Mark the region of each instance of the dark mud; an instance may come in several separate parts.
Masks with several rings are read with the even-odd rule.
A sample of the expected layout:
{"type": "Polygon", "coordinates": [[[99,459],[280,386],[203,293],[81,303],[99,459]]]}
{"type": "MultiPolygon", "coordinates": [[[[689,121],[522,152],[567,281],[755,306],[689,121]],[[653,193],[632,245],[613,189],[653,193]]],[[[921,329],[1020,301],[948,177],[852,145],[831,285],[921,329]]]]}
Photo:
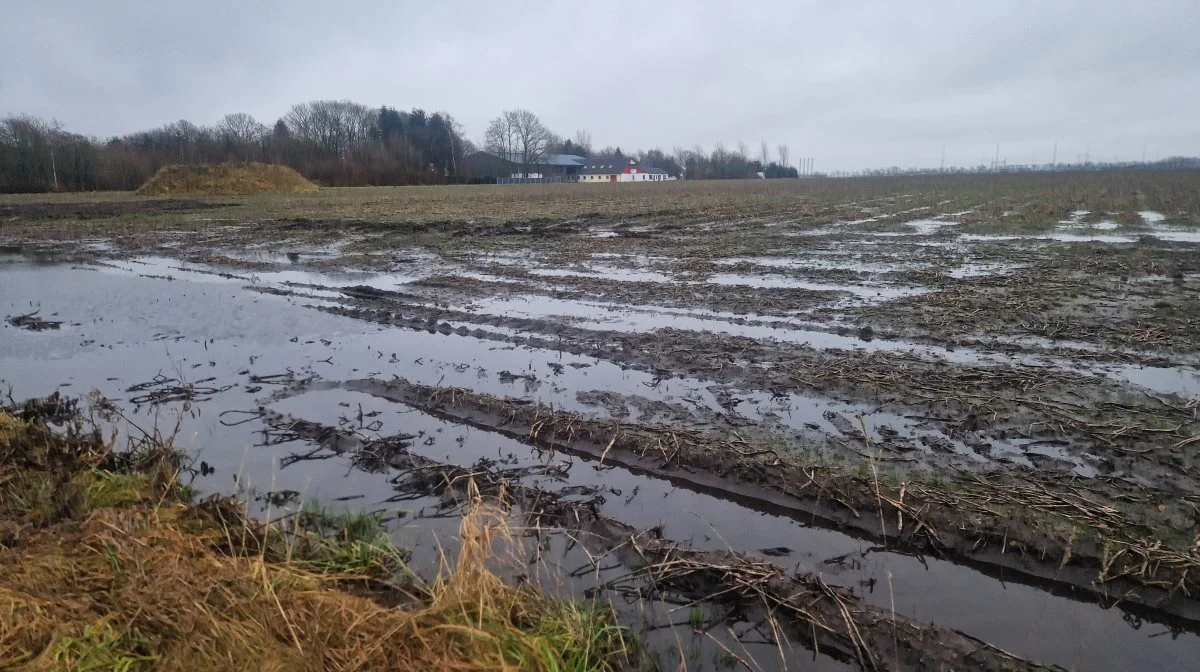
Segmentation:
{"type": "Polygon", "coordinates": [[[956,365],[944,359],[885,352],[859,352],[668,329],[641,334],[598,330],[528,319],[482,316],[402,303],[399,296],[357,287],[342,291],[360,301],[387,297],[379,309],[322,308],[334,313],[416,329],[488,339],[606,359],[620,365],[667,378],[681,374],[734,388],[724,407],[731,415],[739,415],[739,391],[762,390],[774,398],[813,392],[847,402],[863,404],[896,415],[900,423],[865,436],[847,419],[834,419],[834,442],[853,445],[859,452],[880,448],[895,455],[965,454],[986,462],[1012,466],[1014,454],[1040,463],[1034,466],[1070,472],[1082,464],[1091,473],[1128,476],[1182,490],[1200,474],[1189,446],[1199,425],[1193,403],[1172,397],[1140,393],[1101,379],[1034,366],[956,365]],[[1056,463],[1047,455],[1030,449],[1053,446],[1076,460],[1056,463]],[[925,428],[938,430],[936,435],[901,430],[915,422],[925,428]],[[504,328],[500,332],[468,327],[474,322],[504,328]]]}
{"type": "MultiPolygon", "coordinates": [[[[530,469],[508,459],[520,450],[505,445],[489,459],[486,450],[481,453],[462,450],[476,443],[487,446],[489,440],[482,437],[448,453],[446,457],[470,468],[439,468],[441,473],[453,473],[460,484],[467,473],[481,478],[490,473],[503,473],[508,478],[520,478],[531,473],[543,476],[549,471],[556,473],[552,480],[541,480],[533,490],[519,490],[525,493],[534,493],[541,502],[560,501],[547,493],[562,492],[586,502],[585,509],[606,517],[617,516],[624,520],[641,521],[650,528],[634,526],[631,530],[650,529],[656,538],[691,539],[692,548],[722,553],[732,544],[734,548],[759,548],[751,554],[763,562],[778,563],[781,557],[800,559],[800,567],[817,572],[832,586],[840,586],[862,596],[864,600],[887,611],[911,604],[913,599],[925,594],[917,586],[928,584],[931,612],[937,621],[950,611],[960,614],[957,623],[978,634],[987,633],[987,638],[1010,650],[1029,651],[1033,643],[1026,637],[1010,641],[1002,632],[1015,634],[1025,629],[1017,623],[1040,619],[1039,614],[1056,614],[1060,625],[1066,619],[1089,631],[1098,624],[1083,625],[1073,616],[1067,616],[1061,601],[1043,605],[1036,599],[1026,602],[1036,596],[1047,596],[1043,589],[1070,596],[1074,599],[1088,599],[1089,591],[1078,592],[1065,586],[1065,581],[1033,581],[1026,571],[1001,570],[999,576],[1005,582],[1001,591],[991,596],[978,580],[965,583],[973,588],[958,594],[947,593],[938,588],[955,573],[945,561],[927,557],[917,562],[908,563],[905,558],[888,552],[876,543],[869,543],[866,550],[850,551],[840,543],[832,543],[816,530],[782,529],[770,517],[758,519],[753,514],[745,513],[731,517],[721,514],[722,508],[742,506],[773,511],[777,515],[798,515],[808,523],[834,524],[808,514],[802,514],[795,508],[769,502],[761,488],[745,490],[750,494],[740,495],[730,491],[739,489],[728,479],[704,478],[703,474],[671,468],[664,470],[654,468],[653,459],[647,469],[632,467],[639,473],[664,475],[683,488],[693,488],[735,501],[737,505],[721,504],[719,500],[711,500],[706,505],[684,496],[687,490],[679,489],[668,492],[681,511],[698,511],[709,524],[696,531],[689,531],[686,521],[675,517],[664,520],[656,517],[662,513],[653,502],[661,497],[653,486],[655,480],[639,479],[630,480],[629,473],[615,463],[629,460],[630,454],[611,446],[603,464],[597,466],[596,458],[608,444],[591,444],[578,436],[575,442],[560,441],[549,421],[539,430],[536,440],[531,438],[518,420],[488,430],[520,439],[531,445],[559,451],[566,450],[591,461],[597,478],[587,476],[592,470],[576,462],[568,471],[561,468],[567,464],[553,452],[543,452],[548,461],[530,469]],[[890,557],[885,566],[861,576],[852,567],[872,564],[871,558],[890,557]],[[1021,582],[1031,582],[1037,587],[1022,597],[1021,582]],[[998,618],[1006,622],[1012,618],[1012,626],[983,625],[998,618]],[[981,612],[977,608],[980,599],[989,600],[990,610],[981,612]],[[649,506],[650,516],[644,519],[636,507],[640,501],[643,508],[649,506]],[[786,539],[787,547],[766,547],[770,543],[778,544],[786,539]],[[711,535],[721,535],[706,543],[711,535]],[[962,602],[962,610],[953,605],[962,602]],[[747,528],[748,520],[756,521],[747,528]],[[552,464],[560,465],[550,469],[546,468],[552,464]],[[496,458],[505,458],[497,465],[496,458]],[[753,529],[760,529],[756,537],[753,529]],[[471,463],[474,458],[483,461],[471,463]],[[590,445],[592,453],[585,451],[590,445]]],[[[367,420],[388,417],[388,405],[364,399],[355,403],[350,393],[344,392],[329,399],[344,398],[352,402],[346,405],[352,410],[337,424],[346,431],[359,432],[351,428],[361,426],[363,415],[367,420]]],[[[411,411],[401,410],[396,424],[411,431],[399,439],[409,447],[400,446],[397,450],[423,450],[425,430],[422,423],[414,423],[411,411]]],[[[419,462],[415,472],[393,482],[407,483],[415,478],[418,486],[400,489],[416,497],[430,490],[428,465],[432,463],[427,459],[419,462]]],[[[1037,644],[1038,658],[1063,661],[1066,666],[1079,659],[1091,660],[1098,651],[1090,646],[1089,653],[1074,650],[1064,656],[1062,651],[1044,650],[1037,644]]],[[[1130,633],[1118,618],[1117,630],[1108,631],[1106,637],[1122,642],[1123,650],[1139,649],[1140,645],[1122,636],[1122,631],[1130,633]]],[[[1124,605],[1126,622],[1143,624],[1136,605],[1124,605]]],[[[1146,623],[1162,622],[1165,616],[1161,610],[1140,610],[1148,612],[1146,623]]],[[[561,517],[540,519],[530,527],[544,531],[556,519],[561,523],[561,517]]],[[[345,451],[363,439],[350,437],[336,439],[345,451]]],[[[443,417],[451,420],[448,426],[460,426],[461,413],[443,417]]],[[[374,383],[349,383],[348,387],[371,389],[374,383]]],[[[582,435],[586,423],[576,418],[575,430],[582,435]]],[[[317,428],[327,439],[338,434],[326,428],[317,428]]],[[[323,397],[329,393],[300,392],[299,401],[316,393],[323,397]]],[[[413,466],[411,458],[403,457],[396,464],[413,466]]],[[[981,568],[996,571],[996,563],[981,563],[981,568]]],[[[1167,622],[1177,622],[1172,628],[1188,629],[1178,624],[1178,619],[1166,617],[1167,622]]],[[[392,402],[392,408],[408,409],[413,407],[392,402]]],[[[305,451],[306,459],[321,452],[305,451]]],[[[591,551],[598,556],[610,547],[591,551]]],[[[378,444],[378,439],[366,439],[368,445],[378,444]]],[[[305,409],[316,407],[310,403],[298,408],[305,409]]],[[[592,520],[592,515],[577,514],[585,519],[592,520]]],[[[506,484],[515,491],[516,486],[509,480],[506,484]]],[[[453,400],[457,395],[451,392],[446,399],[453,400]]],[[[373,455],[380,451],[373,449],[367,452],[373,455]]],[[[640,566],[635,555],[635,566],[640,566]]]]}
{"type": "MultiPolygon", "coordinates": [[[[295,459],[315,459],[322,451],[349,456],[357,467],[372,470],[384,465],[403,474],[392,482],[399,494],[442,496],[448,509],[462,504],[468,490],[499,498],[520,511],[528,534],[537,536],[566,529],[585,551],[592,572],[603,580],[590,591],[612,593],[628,598],[681,605],[707,604],[722,609],[721,622],[754,624],[756,629],[784,633],[823,654],[868,669],[940,670],[963,664],[982,670],[1063,669],[1033,663],[963,633],[930,627],[886,609],[862,603],[852,590],[829,585],[819,574],[791,572],[775,564],[733,552],[696,550],[685,543],[663,539],[661,528],[643,531],[601,515],[597,501],[602,489],[573,489],[570,497],[523,485],[518,480],[548,473],[556,467],[507,467],[487,459],[466,467],[442,464],[410,452],[415,434],[367,439],[332,427],[280,416],[266,417],[273,438],[286,441],[304,437],[318,446],[295,459]]],[[[775,549],[774,555],[791,553],[788,549],[775,549]]]]}
{"type": "MultiPolygon", "coordinates": [[[[1141,522],[1157,501],[1136,498],[1137,489],[1117,481],[1054,479],[1031,472],[1000,476],[961,475],[941,484],[901,481],[873,466],[870,476],[847,475],[843,470],[806,465],[779,448],[738,438],[732,432],[700,432],[666,427],[593,420],[532,405],[475,395],[466,390],[415,386],[402,381],[349,381],[344,388],[400,402],[447,420],[497,431],[544,449],[568,451],[702,487],[791,510],[873,538],[879,543],[916,553],[972,560],[977,566],[992,565],[1069,585],[1080,593],[1095,591],[1094,599],[1110,604],[1120,600],[1182,616],[1184,621],[1200,619],[1200,611],[1188,600],[1171,600],[1197,589],[1190,574],[1200,565],[1200,557],[1190,548],[1155,548],[1155,534],[1164,532],[1141,522]],[[1120,498],[1131,513],[1121,513],[1106,503],[1120,498]],[[1093,525],[1074,530],[1076,518],[1093,525]],[[1136,502],[1144,510],[1132,514],[1136,502]]],[[[1195,522],[1181,511],[1173,537],[1183,537],[1195,522]]]]}
{"type": "MultiPolygon", "coordinates": [[[[1057,254],[1050,263],[1006,276],[965,279],[940,290],[858,310],[857,317],[910,334],[920,331],[938,333],[944,341],[988,336],[1035,337],[1050,341],[1089,344],[1111,348],[1134,348],[1194,355],[1200,345],[1196,319],[1200,306],[1195,298],[1200,287],[1200,256],[1191,250],[1138,248],[1120,255],[1106,248],[1057,254]]],[[[1098,349],[1087,355],[1097,358],[1132,354],[1098,349]]]]}
{"type": "Polygon", "coordinates": [[[235,203],[225,203],[188,199],[156,199],[150,200],[74,202],[33,202],[17,204],[0,204],[0,220],[6,219],[16,221],[75,220],[85,220],[106,219],[130,215],[178,212],[191,212],[235,206],[235,203]]]}
{"type": "MultiPolygon", "coordinates": [[[[661,284],[647,282],[610,280],[585,276],[558,276],[553,278],[554,287],[542,290],[546,296],[561,300],[589,300],[621,305],[637,305],[653,297],[654,306],[721,311],[744,315],[785,316],[851,295],[849,291],[781,288],[732,287],[706,284],[672,285],[665,287],[661,284]]],[[[490,298],[502,293],[528,293],[531,288],[530,278],[537,277],[503,271],[495,276],[503,282],[471,280],[449,276],[434,276],[415,283],[413,289],[430,290],[441,298],[454,300],[461,305],[470,304],[473,300],[490,298]]]]}

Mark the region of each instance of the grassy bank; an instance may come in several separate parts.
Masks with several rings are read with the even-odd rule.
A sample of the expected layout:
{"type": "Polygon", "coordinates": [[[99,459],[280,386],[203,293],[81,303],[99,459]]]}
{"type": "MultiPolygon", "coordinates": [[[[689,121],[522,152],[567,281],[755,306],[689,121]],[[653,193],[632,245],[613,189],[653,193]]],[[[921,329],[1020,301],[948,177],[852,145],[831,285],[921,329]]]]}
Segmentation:
{"type": "Polygon", "coordinates": [[[238,501],[213,498],[195,504],[179,480],[179,458],[169,446],[148,442],[127,450],[115,451],[112,441],[81,421],[74,404],[56,398],[0,410],[0,669],[158,670],[163,669],[295,670],[454,669],[608,670],[628,666],[627,638],[607,608],[551,600],[530,587],[509,585],[487,568],[492,538],[506,533],[501,516],[480,504],[463,520],[463,553],[438,578],[418,583],[407,572],[404,553],[392,545],[383,527],[370,515],[332,516],[309,509],[274,527],[249,519],[238,501]]]}

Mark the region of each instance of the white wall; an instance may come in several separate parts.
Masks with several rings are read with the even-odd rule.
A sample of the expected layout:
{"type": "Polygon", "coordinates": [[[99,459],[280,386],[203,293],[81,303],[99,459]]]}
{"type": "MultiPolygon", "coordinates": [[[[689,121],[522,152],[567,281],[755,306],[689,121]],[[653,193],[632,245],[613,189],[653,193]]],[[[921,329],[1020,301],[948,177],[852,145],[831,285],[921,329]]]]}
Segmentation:
{"type": "Polygon", "coordinates": [[[618,177],[620,182],[649,182],[665,180],[666,176],[657,176],[653,174],[639,172],[632,174],[622,174],[618,177]]]}
{"type": "MultiPolygon", "coordinates": [[[[666,175],[658,175],[639,172],[635,174],[615,174],[618,182],[655,182],[672,180],[676,179],[666,175]]],[[[580,176],[580,182],[586,184],[611,183],[613,174],[605,175],[584,175],[580,176]]]]}

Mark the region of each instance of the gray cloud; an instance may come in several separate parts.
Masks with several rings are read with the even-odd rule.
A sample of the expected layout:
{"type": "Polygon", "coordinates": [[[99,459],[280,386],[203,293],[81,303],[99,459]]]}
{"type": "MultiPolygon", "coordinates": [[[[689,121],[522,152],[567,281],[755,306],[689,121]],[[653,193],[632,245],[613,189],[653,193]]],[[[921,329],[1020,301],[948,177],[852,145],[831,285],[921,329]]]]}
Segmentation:
{"type": "Polygon", "coordinates": [[[935,1],[832,3],[822,1],[577,3],[527,2],[240,2],[179,3],[128,1],[41,0],[6,9],[0,32],[0,113],[19,112],[58,119],[74,131],[103,136],[133,132],[183,118],[204,125],[228,112],[245,111],[270,124],[293,103],[322,98],[449,111],[478,140],[488,120],[507,107],[531,108],[561,135],[587,128],[597,144],[639,148],[769,142],[790,144],[793,157],[814,156],[818,170],[893,165],[937,165],[944,145],[948,164],[976,164],[993,156],[997,142],[1009,162],[1047,161],[1056,141],[1060,161],[1089,152],[1094,159],[1200,153],[1200,39],[1200,4],[1187,0],[1132,3],[1116,0],[968,3],[935,1]]]}

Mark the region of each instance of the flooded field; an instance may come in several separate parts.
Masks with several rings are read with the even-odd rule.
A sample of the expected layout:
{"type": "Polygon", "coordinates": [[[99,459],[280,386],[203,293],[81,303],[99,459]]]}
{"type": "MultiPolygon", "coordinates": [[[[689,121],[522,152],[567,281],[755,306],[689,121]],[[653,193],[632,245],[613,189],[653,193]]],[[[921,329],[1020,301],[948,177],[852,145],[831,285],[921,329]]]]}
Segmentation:
{"type": "Polygon", "coordinates": [[[563,596],[611,601],[664,669],[1188,669],[1200,655],[1200,246],[1200,175],[1167,173],[832,182],[636,185],[626,192],[601,186],[328,190],[311,196],[170,201],[117,196],[15,197],[0,202],[0,386],[14,400],[54,393],[109,400],[123,432],[169,431],[194,460],[196,491],[247,496],[267,519],[314,499],[336,508],[382,512],[417,572],[431,572],[454,546],[468,482],[501,503],[529,541],[519,575],[563,596]]]}

